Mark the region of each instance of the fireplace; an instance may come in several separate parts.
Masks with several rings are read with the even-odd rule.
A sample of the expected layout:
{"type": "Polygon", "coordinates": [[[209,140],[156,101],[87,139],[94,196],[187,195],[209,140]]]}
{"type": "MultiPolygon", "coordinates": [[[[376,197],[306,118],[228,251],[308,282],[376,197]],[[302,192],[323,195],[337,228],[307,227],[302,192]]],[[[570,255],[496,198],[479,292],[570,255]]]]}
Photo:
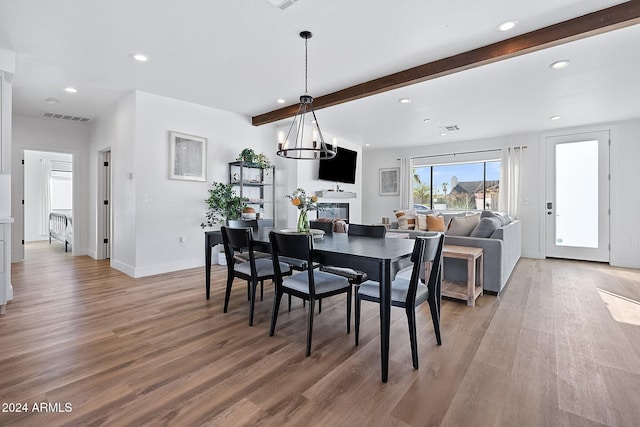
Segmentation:
{"type": "Polygon", "coordinates": [[[348,223],[349,221],[349,203],[318,203],[318,212],[317,214],[318,218],[341,219],[348,223]]]}

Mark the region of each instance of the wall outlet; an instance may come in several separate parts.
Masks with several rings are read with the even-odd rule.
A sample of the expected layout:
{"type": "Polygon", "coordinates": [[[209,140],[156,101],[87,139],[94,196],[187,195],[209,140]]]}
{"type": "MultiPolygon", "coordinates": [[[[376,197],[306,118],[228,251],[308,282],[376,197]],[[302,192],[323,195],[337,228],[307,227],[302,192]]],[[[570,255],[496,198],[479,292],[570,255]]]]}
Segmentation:
{"type": "Polygon", "coordinates": [[[630,246],[640,246],[640,238],[636,237],[632,237],[630,240],[630,246]]]}

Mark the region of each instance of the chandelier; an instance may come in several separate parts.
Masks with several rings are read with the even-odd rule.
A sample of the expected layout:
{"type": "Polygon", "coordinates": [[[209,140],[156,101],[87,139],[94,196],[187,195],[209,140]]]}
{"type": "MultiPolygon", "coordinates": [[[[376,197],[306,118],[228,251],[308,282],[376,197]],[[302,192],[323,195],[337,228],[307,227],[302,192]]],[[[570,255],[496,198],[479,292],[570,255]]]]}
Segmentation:
{"type": "Polygon", "coordinates": [[[300,105],[286,136],[284,131],[279,131],[277,135],[278,139],[278,148],[277,155],[285,158],[294,159],[320,160],[333,158],[336,154],[336,147],[329,148],[325,143],[313,107],[313,97],[308,95],[307,88],[308,61],[307,58],[307,45],[308,39],[312,37],[312,33],[308,31],[303,31],[298,35],[305,40],[305,90],[304,95],[300,96],[300,105]],[[305,134],[305,126],[307,118],[310,119],[308,123],[311,127],[311,136],[308,131],[305,134]]]}

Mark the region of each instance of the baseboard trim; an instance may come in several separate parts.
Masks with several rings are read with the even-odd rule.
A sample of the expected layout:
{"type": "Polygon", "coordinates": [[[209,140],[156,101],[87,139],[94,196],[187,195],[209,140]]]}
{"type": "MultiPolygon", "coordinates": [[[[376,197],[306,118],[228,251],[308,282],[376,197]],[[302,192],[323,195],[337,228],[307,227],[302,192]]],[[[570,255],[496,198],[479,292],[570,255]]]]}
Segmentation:
{"type": "Polygon", "coordinates": [[[201,259],[193,259],[191,260],[187,260],[171,263],[153,265],[136,268],[135,269],[133,277],[137,278],[161,274],[194,268],[203,267],[204,265],[201,259]]]}

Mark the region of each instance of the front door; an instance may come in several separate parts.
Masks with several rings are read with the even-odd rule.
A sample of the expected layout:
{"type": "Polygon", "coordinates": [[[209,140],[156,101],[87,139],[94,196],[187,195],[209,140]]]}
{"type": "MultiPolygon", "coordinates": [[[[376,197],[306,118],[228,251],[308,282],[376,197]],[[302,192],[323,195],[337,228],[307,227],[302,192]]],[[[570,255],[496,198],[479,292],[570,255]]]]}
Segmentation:
{"type": "Polygon", "coordinates": [[[546,153],[547,161],[545,214],[546,220],[546,257],[609,262],[609,131],[598,132],[549,137],[546,141],[546,153]]]}

